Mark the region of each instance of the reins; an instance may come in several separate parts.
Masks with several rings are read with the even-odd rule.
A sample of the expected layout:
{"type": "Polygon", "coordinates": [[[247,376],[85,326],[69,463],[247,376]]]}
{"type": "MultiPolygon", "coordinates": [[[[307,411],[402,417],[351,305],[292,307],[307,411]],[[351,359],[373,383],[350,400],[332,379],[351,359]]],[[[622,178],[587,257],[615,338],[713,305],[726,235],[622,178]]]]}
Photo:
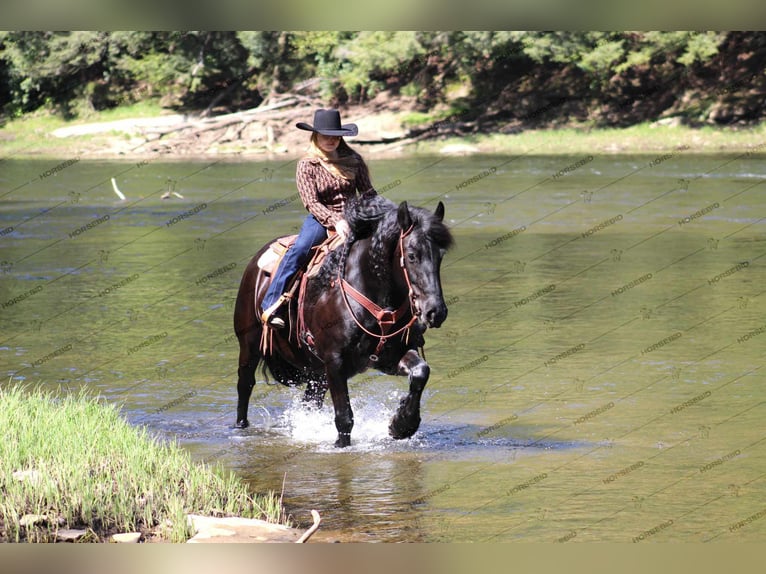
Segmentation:
{"type": "Polygon", "coordinates": [[[388,339],[396,336],[410,329],[417,319],[414,306],[415,300],[415,295],[404,258],[404,238],[410,234],[415,225],[411,225],[407,231],[400,231],[399,246],[400,255],[399,260],[408,288],[408,297],[398,309],[394,310],[384,309],[356,289],[342,277],[340,268],[338,274],[343,300],[350,315],[358,327],[366,334],[378,339],[378,343],[374,352],[370,357],[371,363],[378,362],[379,355],[388,339]],[[348,298],[349,296],[362,306],[377,320],[381,333],[374,333],[364,327],[353,311],[348,298]],[[409,313],[412,315],[411,319],[404,325],[395,331],[387,332],[400,320],[409,313]]]}

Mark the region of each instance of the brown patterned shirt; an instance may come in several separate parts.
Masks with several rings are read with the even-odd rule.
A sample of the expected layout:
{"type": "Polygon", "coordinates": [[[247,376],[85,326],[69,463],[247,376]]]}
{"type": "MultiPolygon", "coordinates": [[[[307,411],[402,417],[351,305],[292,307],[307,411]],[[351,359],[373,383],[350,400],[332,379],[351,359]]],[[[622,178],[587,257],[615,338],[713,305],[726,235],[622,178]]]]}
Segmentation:
{"type": "Polygon", "coordinates": [[[370,180],[369,170],[363,160],[355,180],[350,181],[339,177],[331,173],[315,158],[303,158],[298,162],[296,174],[296,182],[300,195],[307,210],[325,227],[334,228],[337,222],[343,218],[343,211],[347,200],[351,199],[358,192],[363,193],[369,190],[375,193],[370,180]]]}

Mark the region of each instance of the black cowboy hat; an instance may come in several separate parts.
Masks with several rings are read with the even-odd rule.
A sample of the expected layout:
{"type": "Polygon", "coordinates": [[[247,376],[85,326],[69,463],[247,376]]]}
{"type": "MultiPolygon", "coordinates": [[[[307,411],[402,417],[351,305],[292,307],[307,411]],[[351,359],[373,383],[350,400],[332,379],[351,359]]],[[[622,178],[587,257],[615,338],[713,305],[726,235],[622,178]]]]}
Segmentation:
{"type": "Polygon", "coordinates": [[[358,128],[356,124],[351,124],[341,125],[340,114],[338,110],[330,109],[317,109],[314,115],[314,126],[310,125],[304,122],[298,122],[296,125],[299,129],[316,132],[328,136],[354,136],[358,134],[358,128]]]}

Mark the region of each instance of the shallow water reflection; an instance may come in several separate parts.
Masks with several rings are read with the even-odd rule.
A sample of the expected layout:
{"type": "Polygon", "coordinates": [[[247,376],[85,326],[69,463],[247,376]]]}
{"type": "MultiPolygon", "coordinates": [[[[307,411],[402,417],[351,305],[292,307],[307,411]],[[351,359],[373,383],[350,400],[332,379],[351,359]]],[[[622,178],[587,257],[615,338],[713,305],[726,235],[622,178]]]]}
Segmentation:
{"type": "Polygon", "coordinates": [[[486,156],[371,161],[377,187],[399,180],[385,195],[431,208],[442,199],[458,245],[445,259],[442,275],[450,312],[443,328],[428,333],[426,354],[433,373],[424,396],[421,431],[411,440],[395,442],[387,437],[387,425],[407,382],[370,371],[350,383],[355,420],[352,448],[336,451],[332,409],[306,413],[297,402],[300,393],[258,380],[250,407],[251,429],[234,430],[237,345],[231,330],[232,307],[242,269],[254,251],[275,234],[297,230],[304,212],[294,197],[294,163],[77,163],[53,177],[38,179],[50,162],[4,162],[1,175],[0,360],[9,384],[39,381],[61,393],[85,386],[120,404],[128,419],[185,445],[199,460],[222,463],[247,479],[255,490],[284,491],[284,501],[297,522],[309,523],[311,507],[322,513],[324,539],[387,541],[640,541],[761,540],[766,522],[753,517],[765,495],[763,362],[766,205],[762,191],[766,160],[759,155],[709,156],[681,154],[653,166],[651,156],[603,156],[554,178],[583,158],[486,156]],[[170,181],[185,200],[160,200],[170,181]],[[110,178],[117,177],[127,202],[115,199],[110,178]]]}

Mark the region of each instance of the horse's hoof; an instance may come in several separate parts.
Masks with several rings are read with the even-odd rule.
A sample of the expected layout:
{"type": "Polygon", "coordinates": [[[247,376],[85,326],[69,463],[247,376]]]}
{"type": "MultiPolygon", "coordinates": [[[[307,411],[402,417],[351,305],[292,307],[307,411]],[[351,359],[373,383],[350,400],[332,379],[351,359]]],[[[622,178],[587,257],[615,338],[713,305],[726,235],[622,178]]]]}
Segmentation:
{"type": "Polygon", "coordinates": [[[249,427],[249,422],[247,419],[243,419],[245,420],[237,421],[236,425],[236,428],[244,429],[249,427]]]}
{"type": "Polygon", "coordinates": [[[420,419],[417,419],[414,425],[410,424],[405,424],[396,420],[391,422],[389,426],[389,435],[396,440],[401,440],[411,438],[417,431],[420,424],[420,419]]]}
{"type": "Polygon", "coordinates": [[[349,447],[351,442],[350,439],[350,434],[344,433],[339,433],[338,438],[335,443],[335,447],[342,448],[349,447]]]}

